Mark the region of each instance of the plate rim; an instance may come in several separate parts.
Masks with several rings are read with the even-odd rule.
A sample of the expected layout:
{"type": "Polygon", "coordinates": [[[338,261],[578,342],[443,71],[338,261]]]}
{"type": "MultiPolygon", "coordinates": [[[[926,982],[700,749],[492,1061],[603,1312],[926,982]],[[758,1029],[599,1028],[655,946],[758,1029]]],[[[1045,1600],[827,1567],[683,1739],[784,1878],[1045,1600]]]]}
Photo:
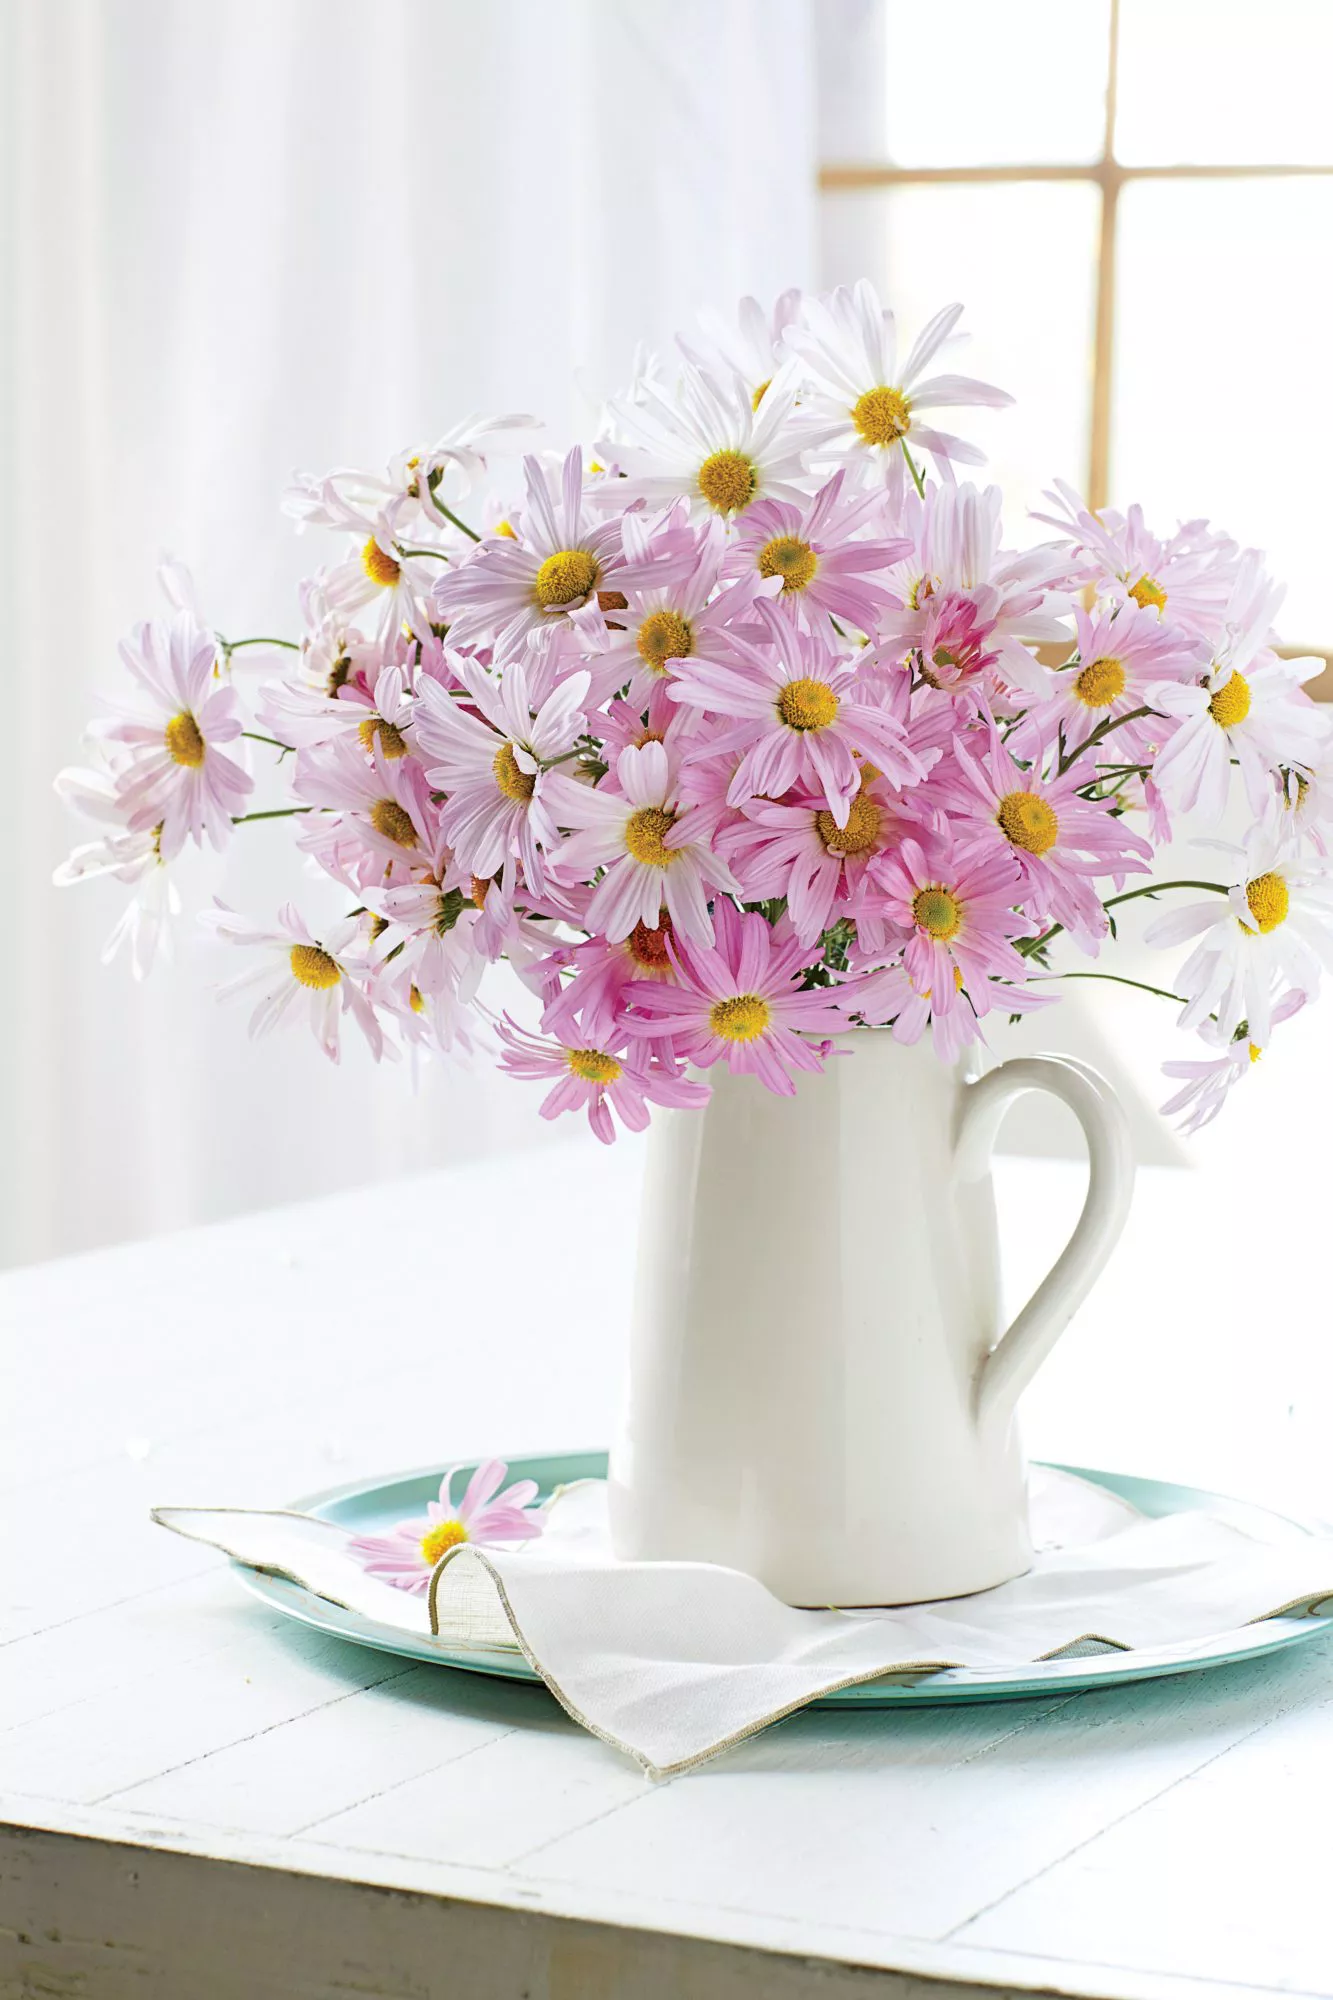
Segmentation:
{"type": "MultiPolygon", "coordinates": [[[[1265,1656],[1313,1638],[1333,1627],[1333,1615],[1306,1613],[1262,1619],[1193,1641],[1078,1658],[1037,1661],[995,1668],[960,1667],[894,1682],[884,1678],[816,1697],[810,1707],[891,1707],[907,1701],[919,1706],[1041,1697],[1045,1694],[1074,1693],[1203,1670],[1265,1656]]],[[[426,1637],[385,1625],[325,1599],[287,1578],[232,1560],[230,1566],[248,1591],[281,1615],[350,1643],[428,1664],[544,1688],[545,1682],[520,1654],[445,1651],[426,1637]]],[[[1033,1465],[1081,1478],[1130,1499],[1125,1486],[1178,1502],[1212,1503],[1201,1511],[1232,1508],[1262,1516],[1308,1535],[1316,1532],[1315,1524],[1262,1503],[1179,1482],[1046,1460],[1033,1460],[1033,1465]]],[[[290,1508],[332,1520],[341,1505],[398,1486],[440,1479],[449,1465],[440,1463],[339,1483],[288,1502],[290,1508]]],[[[604,1477],[609,1454],[603,1449],[520,1453],[507,1463],[519,1477],[533,1477],[540,1466],[586,1462],[572,1477],[604,1477]]],[[[483,1460],[464,1458],[453,1462],[466,1471],[483,1460]]]]}

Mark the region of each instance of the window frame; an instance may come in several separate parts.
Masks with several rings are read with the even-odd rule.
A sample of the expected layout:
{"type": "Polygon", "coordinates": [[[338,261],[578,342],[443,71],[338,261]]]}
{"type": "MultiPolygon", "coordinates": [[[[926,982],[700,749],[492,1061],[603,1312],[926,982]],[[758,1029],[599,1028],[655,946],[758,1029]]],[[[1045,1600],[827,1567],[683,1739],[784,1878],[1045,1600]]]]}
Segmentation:
{"type": "MultiPolygon", "coordinates": [[[[1121,0],[1109,0],[1105,63],[1106,89],[1101,151],[1092,161],[933,167],[913,167],[882,160],[820,163],[816,179],[821,196],[897,187],[1050,182],[1082,183],[1097,188],[1100,202],[1094,287],[1092,374],[1085,491],[1089,506],[1095,510],[1108,505],[1111,444],[1115,407],[1114,374],[1120,195],[1125,186],[1142,182],[1333,178],[1333,164],[1288,163],[1124,164],[1115,154],[1120,45],[1121,0]]],[[[1322,676],[1307,685],[1316,698],[1333,701],[1333,642],[1320,645],[1285,645],[1277,649],[1286,657],[1321,657],[1326,664],[1322,676]]]]}

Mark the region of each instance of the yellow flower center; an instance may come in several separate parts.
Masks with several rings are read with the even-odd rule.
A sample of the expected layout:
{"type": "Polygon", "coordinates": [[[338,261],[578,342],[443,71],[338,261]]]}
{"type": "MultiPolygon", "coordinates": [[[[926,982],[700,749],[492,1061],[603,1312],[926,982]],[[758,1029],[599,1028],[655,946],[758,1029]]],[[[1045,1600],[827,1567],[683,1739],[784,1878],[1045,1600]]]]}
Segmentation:
{"type": "Polygon", "coordinates": [[[541,563],[534,581],[534,593],[537,603],[544,608],[562,607],[586,596],[594,587],[598,573],[598,566],[593,556],[583,549],[568,549],[554,552],[541,563]]]}
{"type": "Polygon", "coordinates": [[[455,1519],[447,1519],[436,1524],[420,1541],[420,1549],[423,1561],[433,1569],[446,1552],[469,1540],[468,1530],[462,1521],[455,1519]]]}
{"type": "Polygon", "coordinates": [[[771,539],[761,550],[758,557],[758,567],[764,578],[781,577],[783,582],[783,594],[799,592],[805,589],[814,577],[818,564],[816,554],[808,542],[795,537],[788,536],[771,539]]]}
{"type": "Polygon", "coordinates": [[[571,1073],[583,1080],[604,1085],[614,1084],[622,1074],[622,1066],[618,1060],[600,1051],[589,1049],[572,1049],[567,1052],[567,1063],[571,1073]]]}
{"type": "Polygon", "coordinates": [[[368,753],[374,752],[377,735],[381,753],[387,760],[398,760],[407,754],[408,746],[401,732],[396,726],[377,716],[372,716],[361,722],[358,728],[358,736],[362,745],[368,753]]]}
{"type": "Polygon", "coordinates": [[[1246,886],[1246,900],[1249,910],[1260,933],[1268,934],[1285,921],[1289,913],[1290,897],[1288,886],[1282,875],[1274,872],[1267,872],[1251,880],[1246,886]]]}
{"type": "Polygon", "coordinates": [[[470,887],[470,898],[475,907],[480,910],[484,908],[487,894],[491,885],[491,878],[482,878],[474,874],[471,878],[470,887]]]}
{"type": "Polygon", "coordinates": [[[290,970],[296,981],[306,988],[317,991],[327,990],[338,985],[342,974],[335,960],[319,946],[299,943],[291,947],[289,955],[290,970]]]}
{"type": "Polygon", "coordinates": [[[847,856],[859,856],[873,850],[879,838],[883,817],[882,808],[859,793],[851,802],[846,826],[839,827],[829,809],[819,809],[815,816],[816,830],[825,849],[832,853],[847,856]]]}
{"type": "Polygon", "coordinates": [[[1059,824],[1057,815],[1047,801],[1032,792],[1019,790],[1004,795],[999,802],[996,821],[1011,844],[1033,855],[1044,855],[1056,842],[1059,824]]]}
{"type": "Polygon", "coordinates": [[[409,997],[409,1004],[412,1012],[419,1015],[424,1014],[425,1010],[425,1000],[418,987],[414,983],[410,986],[409,997]]]}
{"type": "Polygon", "coordinates": [[[1073,690],[1077,699],[1088,709],[1108,708],[1124,691],[1126,684],[1125,670],[1120,660],[1112,657],[1103,657],[1095,660],[1084,667],[1076,677],[1073,690]]]}
{"type": "Polygon", "coordinates": [[[890,446],[902,439],[911,428],[910,403],[900,390],[882,386],[873,388],[860,396],[851,411],[852,420],[863,442],[875,446],[890,446]]]}
{"type": "Polygon", "coordinates": [[[766,1000],[757,994],[744,994],[716,1001],[710,1009],[709,1019],[713,1034],[724,1040],[739,1043],[751,1042],[763,1035],[770,1023],[771,1011],[766,1000]]]}
{"type": "Polygon", "coordinates": [[[733,513],[741,511],[753,501],[758,489],[758,469],[750,458],[732,449],[724,449],[713,454],[702,463],[697,476],[698,488],[704,499],[719,513],[733,513]]]}
{"type": "Polygon", "coordinates": [[[757,411],[759,404],[771,383],[771,377],[761,382],[754,390],[752,394],[752,412],[757,411]]]}
{"type": "Polygon", "coordinates": [[[665,674],[668,660],[687,657],[694,651],[693,629],[683,616],[667,608],[650,613],[641,623],[636,641],[636,648],[641,659],[654,673],[665,674]]]}
{"type": "Polygon", "coordinates": [[[178,765],[196,769],[205,762],[206,747],[195,718],[187,711],[180,711],[169,720],[164,731],[164,739],[172,760],[178,765]]]}
{"type": "Polygon", "coordinates": [[[1142,608],[1155,608],[1163,611],[1167,602],[1167,593],[1155,580],[1145,574],[1129,589],[1129,596],[1142,608]]]}
{"type": "Polygon", "coordinates": [[[511,522],[507,519],[502,519],[496,523],[493,533],[498,537],[517,540],[516,532],[511,522]]]}
{"type": "Polygon", "coordinates": [[[1225,683],[1212,694],[1209,701],[1209,713],[1218,726],[1224,729],[1230,729],[1246,719],[1251,709],[1251,694],[1248,680],[1238,672],[1233,672],[1225,683]]]}
{"type": "Polygon", "coordinates": [[[536,774],[523,771],[518,765],[513,742],[505,742],[496,753],[493,760],[493,771],[498,787],[504,796],[516,802],[526,803],[534,796],[536,782],[536,774]]]}
{"type": "Polygon", "coordinates": [[[672,968],[667,949],[667,940],[671,932],[670,921],[664,917],[659,927],[651,928],[639,921],[627,940],[627,948],[636,965],[651,975],[658,976],[671,973],[672,968]]]}
{"type": "Polygon", "coordinates": [[[1260,1059],[1262,1052],[1261,1047],[1252,1041],[1249,1044],[1249,1060],[1252,1065],[1260,1059]]]}
{"type": "Polygon", "coordinates": [[[363,568],[369,579],[379,587],[386,588],[396,585],[401,573],[400,563],[382,549],[372,536],[364,545],[361,558],[363,568]]]}
{"type": "Polygon", "coordinates": [[[370,809],[369,817],[371,824],[380,835],[398,845],[408,847],[416,845],[416,832],[411,818],[406,809],[395,800],[388,798],[375,800],[370,809]]]}
{"type": "Polygon", "coordinates": [[[914,922],[936,940],[947,943],[959,933],[962,920],[962,906],[952,893],[941,885],[929,885],[918,891],[913,900],[912,913],[914,922]]]}
{"type": "Polygon", "coordinates": [[[676,815],[660,807],[643,807],[633,813],[626,824],[624,837],[626,849],[634,859],[645,865],[667,868],[678,857],[677,852],[666,845],[666,841],[675,824],[676,815]]]}
{"type": "Polygon", "coordinates": [[[827,683],[810,678],[799,678],[786,684],[780,692],[777,702],[777,713],[786,727],[799,732],[818,731],[831,725],[839,713],[839,699],[827,683]]]}

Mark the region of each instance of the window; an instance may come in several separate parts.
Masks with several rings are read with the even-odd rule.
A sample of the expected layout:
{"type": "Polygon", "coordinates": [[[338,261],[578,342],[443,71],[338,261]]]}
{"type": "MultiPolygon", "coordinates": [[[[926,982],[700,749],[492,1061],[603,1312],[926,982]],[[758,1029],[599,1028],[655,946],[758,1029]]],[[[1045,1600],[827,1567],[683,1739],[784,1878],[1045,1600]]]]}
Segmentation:
{"type": "MultiPolygon", "coordinates": [[[[1285,651],[1333,655],[1330,509],[1321,483],[1333,428],[1333,132],[1325,97],[1333,62],[1333,5],[1317,0],[961,0],[840,0],[821,34],[821,192],[824,281],[870,276],[910,332],[941,303],[961,296],[974,338],[963,367],[1014,392],[1016,411],[967,413],[968,426],[1012,500],[1011,533],[1055,475],[1068,479],[1096,505],[1140,500],[1154,525],[1205,514],[1242,540],[1265,548],[1290,589],[1280,622],[1285,651]]],[[[1316,688],[1333,694],[1333,669],[1316,688]]]]}

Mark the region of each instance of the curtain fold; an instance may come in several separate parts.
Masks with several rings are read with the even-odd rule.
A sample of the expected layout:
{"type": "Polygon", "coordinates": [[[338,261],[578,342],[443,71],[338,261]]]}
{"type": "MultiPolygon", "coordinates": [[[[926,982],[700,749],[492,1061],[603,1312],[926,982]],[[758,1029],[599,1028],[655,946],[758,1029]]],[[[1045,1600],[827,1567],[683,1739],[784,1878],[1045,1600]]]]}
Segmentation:
{"type": "MultiPolygon", "coordinates": [[[[349,1054],[337,1073],[302,1039],[247,1043],[243,1011],[218,1009],[206,980],[222,968],[185,932],[179,961],[140,988],[97,956],[121,903],[117,884],[55,892],[49,874],[78,833],[50,791],[96,695],[117,690],[116,638],[135,618],[158,612],[152,564],[166,548],[193,568],[206,618],[229,635],[295,628],[295,579],[326,556],[316,537],[296,538],[276,505],[292,468],[376,462],[473,409],[533,409],[558,448],[587,428],[592,402],[627,376],[636,339],[664,345],[697,307],[814,279],[814,10],[808,0],[516,0],[210,0],[13,0],[3,22],[4,90],[5,491],[0,584],[8,610],[10,774],[0,811],[15,871],[0,992],[4,1157],[0,1259],[21,1260],[343,1186],[536,1137],[533,1095],[489,1073],[436,1069],[421,1084],[349,1054]]],[[[221,871],[187,865],[182,886],[192,907],[213,891],[257,914],[304,885],[282,847],[246,828],[221,871]]]]}

